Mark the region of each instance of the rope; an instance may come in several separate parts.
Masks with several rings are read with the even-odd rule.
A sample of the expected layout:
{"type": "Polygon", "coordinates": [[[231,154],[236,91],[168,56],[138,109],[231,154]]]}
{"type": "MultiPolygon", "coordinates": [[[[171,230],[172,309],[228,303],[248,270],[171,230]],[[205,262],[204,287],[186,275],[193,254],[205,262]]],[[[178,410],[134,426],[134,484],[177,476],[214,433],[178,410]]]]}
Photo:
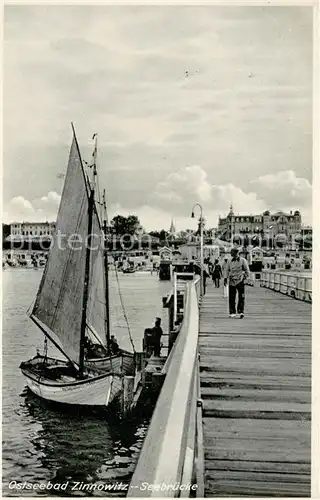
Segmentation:
{"type": "MultiPolygon", "coordinates": [[[[125,320],[127,327],[130,342],[132,346],[133,352],[136,353],[135,347],[131,333],[129,322],[126,313],[125,309],[122,295],[120,286],[118,272],[116,264],[115,267],[115,271],[119,296],[122,310],[125,320]]],[[[107,204],[105,202],[105,209],[106,221],[108,221],[108,219],[107,204]]]]}
{"type": "Polygon", "coordinates": [[[129,337],[133,350],[134,354],[136,352],[133,340],[131,333],[128,319],[126,313],[123,301],[123,299],[120,286],[117,268],[115,265],[115,272],[117,281],[119,296],[121,304],[122,310],[127,326],[129,337]]]}
{"type": "Polygon", "coordinates": [[[33,299],[30,305],[27,310],[26,314],[29,315],[29,313],[31,309],[34,305],[35,301],[35,299],[33,299]]]}

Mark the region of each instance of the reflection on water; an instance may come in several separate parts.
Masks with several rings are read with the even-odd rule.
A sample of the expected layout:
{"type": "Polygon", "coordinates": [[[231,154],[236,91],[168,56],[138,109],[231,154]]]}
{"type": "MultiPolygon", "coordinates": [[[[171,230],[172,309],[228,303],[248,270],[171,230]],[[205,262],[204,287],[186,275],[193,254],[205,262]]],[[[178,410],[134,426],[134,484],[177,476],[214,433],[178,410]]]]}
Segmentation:
{"type": "MultiPolygon", "coordinates": [[[[8,269],[3,275],[4,286],[3,313],[3,492],[5,496],[65,495],[88,496],[116,496],[125,495],[125,491],[70,491],[76,481],[93,484],[128,483],[135,465],[146,432],[148,419],[121,423],[95,417],[69,413],[48,407],[26,391],[24,381],[19,369],[20,362],[34,355],[36,346],[41,348],[43,341],[42,335],[26,316],[26,311],[35,295],[41,274],[32,270],[8,269]],[[69,481],[67,491],[20,490],[9,488],[9,484],[14,485],[13,481],[21,482],[61,484],[69,481]]],[[[123,275],[120,281],[123,298],[131,328],[131,332],[137,350],[140,350],[142,331],[152,323],[155,316],[162,314],[164,330],[167,324],[165,311],[161,310],[161,298],[168,290],[169,284],[159,282],[156,276],[144,275],[123,275]]],[[[130,344],[126,330],[114,275],[111,280],[111,308],[112,330],[116,335],[122,347],[129,348],[130,344]]]]}

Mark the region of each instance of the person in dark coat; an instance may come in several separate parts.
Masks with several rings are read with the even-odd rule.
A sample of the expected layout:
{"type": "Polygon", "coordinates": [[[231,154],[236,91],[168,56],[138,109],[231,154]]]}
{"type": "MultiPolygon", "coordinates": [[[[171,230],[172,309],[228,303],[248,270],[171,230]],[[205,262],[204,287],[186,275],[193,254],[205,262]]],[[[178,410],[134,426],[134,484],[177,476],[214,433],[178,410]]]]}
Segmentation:
{"type": "Polygon", "coordinates": [[[153,328],[146,328],[144,332],[144,350],[147,357],[150,357],[153,353],[154,349],[153,340],[153,328]]]}
{"type": "Polygon", "coordinates": [[[216,259],[214,265],[212,273],[212,278],[216,288],[219,288],[220,286],[220,280],[222,276],[222,270],[220,265],[218,259],[216,259]]]}
{"type": "Polygon", "coordinates": [[[154,355],[160,357],[161,347],[161,337],[163,333],[163,331],[161,327],[161,318],[157,317],[155,321],[155,325],[152,329],[153,335],[153,343],[154,355]]]}
{"type": "Polygon", "coordinates": [[[112,335],[110,339],[110,349],[112,354],[118,354],[120,350],[119,344],[118,343],[115,337],[115,336],[112,335]]]}

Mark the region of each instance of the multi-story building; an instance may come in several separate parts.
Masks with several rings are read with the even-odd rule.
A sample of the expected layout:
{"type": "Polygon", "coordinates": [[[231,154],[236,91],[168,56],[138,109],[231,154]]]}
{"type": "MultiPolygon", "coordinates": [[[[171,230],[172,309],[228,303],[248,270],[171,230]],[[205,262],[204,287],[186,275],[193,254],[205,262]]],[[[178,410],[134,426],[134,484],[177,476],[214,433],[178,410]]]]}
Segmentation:
{"type": "Polygon", "coordinates": [[[301,231],[301,239],[297,241],[299,241],[299,248],[301,248],[305,250],[312,249],[312,241],[313,231],[311,226],[302,226],[301,231]]]}
{"type": "Polygon", "coordinates": [[[313,231],[311,226],[309,226],[305,225],[307,226],[302,226],[301,229],[301,235],[304,236],[308,236],[312,238],[313,231]]]}
{"type": "Polygon", "coordinates": [[[10,225],[10,234],[8,238],[9,240],[34,239],[38,239],[47,237],[51,236],[55,228],[55,222],[15,222],[10,225]]]}
{"type": "Polygon", "coordinates": [[[244,215],[235,214],[231,204],[229,214],[224,218],[219,217],[218,226],[218,231],[219,237],[227,241],[231,241],[236,236],[254,235],[255,234],[272,240],[279,235],[285,236],[288,241],[294,235],[301,233],[301,215],[298,210],[287,213],[280,211],[272,214],[267,210],[261,214],[255,215],[244,215]]]}

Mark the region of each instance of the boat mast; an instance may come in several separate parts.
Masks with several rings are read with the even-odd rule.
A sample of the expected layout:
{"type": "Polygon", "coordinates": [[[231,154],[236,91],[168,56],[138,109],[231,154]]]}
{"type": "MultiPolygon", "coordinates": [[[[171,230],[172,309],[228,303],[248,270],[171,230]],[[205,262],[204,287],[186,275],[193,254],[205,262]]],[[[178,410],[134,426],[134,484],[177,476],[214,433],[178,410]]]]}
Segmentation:
{"type": "Polygon", "coordinates": [[[108,349],[110,345],[110,323],[109,300],[109,270],[108,259],[108,255],[107,224],[107,215],[106,198],[105,189],[103,192],[103,201],[104,219],[103,223],[104,241],[104,259],[105,281],[105,305],[106,309],[105,322],[105,331],[107,344],[108,349]]]}
{"type": "Polygon", "coordinates": [[[85,270],[84,287],[82,310],[81,330],[80,337],[80,345],[79,368],[79,377],[82,378],[84,373],[84,357],[85,343],[87,320],[87,307],[89,292],[90,263],[92,234],[94,202],[95,184],[96,174],[97,176],[96,167],[97,139],[97,136],[96,134],[92,137],[95,138],[95,146],[93,156],[94,161],[93,166],[93,182],[90,188],[90,192],[88,206],[88,242],[86,252],[85,270]]]}

